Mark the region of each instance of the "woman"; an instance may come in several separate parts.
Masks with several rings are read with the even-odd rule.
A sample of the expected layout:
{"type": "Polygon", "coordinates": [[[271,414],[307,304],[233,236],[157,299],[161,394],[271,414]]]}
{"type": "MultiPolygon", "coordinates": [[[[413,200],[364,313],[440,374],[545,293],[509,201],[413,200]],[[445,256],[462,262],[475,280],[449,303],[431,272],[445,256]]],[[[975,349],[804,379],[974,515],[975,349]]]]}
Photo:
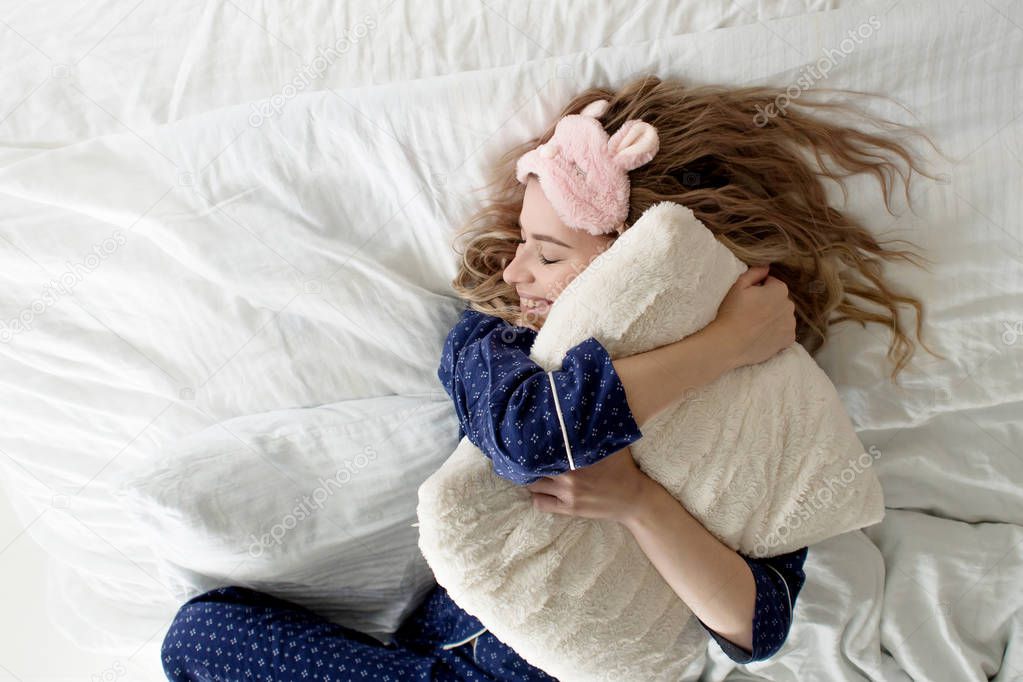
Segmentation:
{"type": "MultiPolygon", "coordinates": [[[[766,88],[692,88],[654,78],[643,78],[616,92],[592,88],[571,101],[561,116],[574,114],[600,98],[611,103],[598,120],[610,131],[635,118],[657,125],[661,148],[651,161],[632,171],[625,230],[652,204],[666,200],[684,204],[751,268],[734,285],[709,326],[681,341],[626,358],[611,359],[594,338],[569,350],[558,379],[561,412],[573,413],[578,424],[576,469],[558,465],[564,458],[527,461],[539,449],[520,445],[536,437],[555,449],[562,432],[542,370],[527,358],[530,346],[549,306],[569,282],[614,238],[580,232],[564,222],[534,178],[521,185],[512,166],[525,153],[553,137],[554,125],[540,138],[510,151],[497,166],[492,198],[462,232],[461,265],[453,287],[469,304],[445,343],[438,375],[455,404],[461,432],[494,459],[495,472],[527,485],[542,511],[616,520],[627,527],[653,563],[728,656],[739,663],[765,659],[779,650],[791,624],[808,548],[770,559],[752,560],[720,543],[662,488],[637,468],[627,445],[640,437],[639,427],[662,410],[735,367],[764,361],[797,340],[813,351],[826,341],[828,324],[844,320],[881,322],[892,330],[893,379],[913,352],[901,328],[898,303],[916,307],[918,336],[922,311],[917,299],[891,292],[879,273],[879,259],[910,259],[905,251],[887,251],[855,220],[828,206],[817,175],[839,180],[843,174],[823,167],[819,173],[800,155],[799,143],[831,157],[841,170],[875,172],[888,199],[885,174],[899,171],[877,151],[895,153],[920,172],[902,147],[886,138],[810,118],[793,107],[759,127],[755,116],[783,91],[766,88]],[[868,300],[882,311],[862,309],[852,297],[868,300]]],[[[387,644],[327,621],[298,606],[242,587],[225,587],[199,596],[182,606],[163,644],[163,665],[169,679],[302,679],[551,680],[498,640],[437,586],[387,644]]],[[[835,107],[804,99],[798,105],[835,107]]]]}

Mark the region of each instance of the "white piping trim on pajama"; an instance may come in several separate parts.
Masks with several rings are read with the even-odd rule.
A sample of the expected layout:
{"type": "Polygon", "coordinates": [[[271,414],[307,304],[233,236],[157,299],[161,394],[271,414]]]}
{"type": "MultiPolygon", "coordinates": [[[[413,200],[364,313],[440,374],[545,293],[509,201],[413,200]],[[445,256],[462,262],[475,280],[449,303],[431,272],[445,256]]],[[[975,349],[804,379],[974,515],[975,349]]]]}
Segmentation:
{"type": "Polygon", "coordinates": [[[793,613],[791,596],[787,582],[782,574],[770,564],[764,564],[770,568],[781,578],[786,590],[789,608],[790,623],[793,618],[793,613]]]}
{"type": "Polygon", "coordinates": [[[478,632],[457,642],[442,645],[442,649],[451,649],[460,646],[481,636],[485,632],[489,629],[485,627],[478,632]]]}
{"type": "Polygon", "coordinates": [[[548,376],[554,398],[554,402],[562,433],[569,464],[571,471],[576,469],[572,455],[560,405],[553,376],[553,372],[548,372],[548,376]]]}

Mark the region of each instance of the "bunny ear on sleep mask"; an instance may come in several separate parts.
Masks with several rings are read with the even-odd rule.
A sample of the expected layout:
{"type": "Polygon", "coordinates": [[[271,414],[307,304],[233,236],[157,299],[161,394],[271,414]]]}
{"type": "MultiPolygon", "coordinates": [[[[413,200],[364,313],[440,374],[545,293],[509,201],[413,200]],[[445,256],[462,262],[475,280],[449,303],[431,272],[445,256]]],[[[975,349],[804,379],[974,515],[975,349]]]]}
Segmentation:
{"type": "Polygon", "coordinates": [[[628,215],[630,188],[628,172],[649,162],[659,150],[659,138],[655,127],[638,119],[627,120],[611,138],[597,119],[608,110],[610,103],[603,99],[588,103],[579,114],[566,115],[558,123],[550,140],[521,156],[516,163],[516,178],[521,183],[526,183],[530,174],[536,175],[546,197],[566,226],[596,235],[622,231],[628,215]]]}

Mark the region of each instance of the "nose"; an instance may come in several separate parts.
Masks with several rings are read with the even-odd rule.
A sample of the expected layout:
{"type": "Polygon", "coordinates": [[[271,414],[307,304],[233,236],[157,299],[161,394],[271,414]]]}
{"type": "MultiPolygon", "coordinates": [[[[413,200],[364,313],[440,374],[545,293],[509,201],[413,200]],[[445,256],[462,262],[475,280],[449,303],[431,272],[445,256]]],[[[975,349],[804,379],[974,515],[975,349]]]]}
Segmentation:
{"type": "Polygon", "coordinates": [[[507,264],[503,272],[503,278],[505,282],[511,285],[515,285],[521,283],[528,283],[532,281],[532,275],[528,267],[525,263],[523,255],[524,251],[524,244],[521,243],[517,245],[515,257],[507,264]]]}

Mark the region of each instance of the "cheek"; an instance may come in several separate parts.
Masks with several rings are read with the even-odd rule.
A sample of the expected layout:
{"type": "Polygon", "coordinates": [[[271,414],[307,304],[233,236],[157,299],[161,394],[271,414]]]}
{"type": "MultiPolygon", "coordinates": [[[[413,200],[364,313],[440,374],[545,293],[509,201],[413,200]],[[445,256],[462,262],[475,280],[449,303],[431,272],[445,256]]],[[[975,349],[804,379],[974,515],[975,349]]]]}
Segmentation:
{"type": "Polygon", "coordinates": [[[558,264],[546,266],[541,274],[536,275],[540,286],[540,290],[544,296],[553,301],[557,298],[568,284],[575,276],[576,270],[571,264],[559,263],[558,264]]]}
{"type": "Polygon", "coordinates": [[[566,264],[559,276],[560,287],[559,292],[563,290],[588,266],[586,262],[573,261],[566,264]]]}

